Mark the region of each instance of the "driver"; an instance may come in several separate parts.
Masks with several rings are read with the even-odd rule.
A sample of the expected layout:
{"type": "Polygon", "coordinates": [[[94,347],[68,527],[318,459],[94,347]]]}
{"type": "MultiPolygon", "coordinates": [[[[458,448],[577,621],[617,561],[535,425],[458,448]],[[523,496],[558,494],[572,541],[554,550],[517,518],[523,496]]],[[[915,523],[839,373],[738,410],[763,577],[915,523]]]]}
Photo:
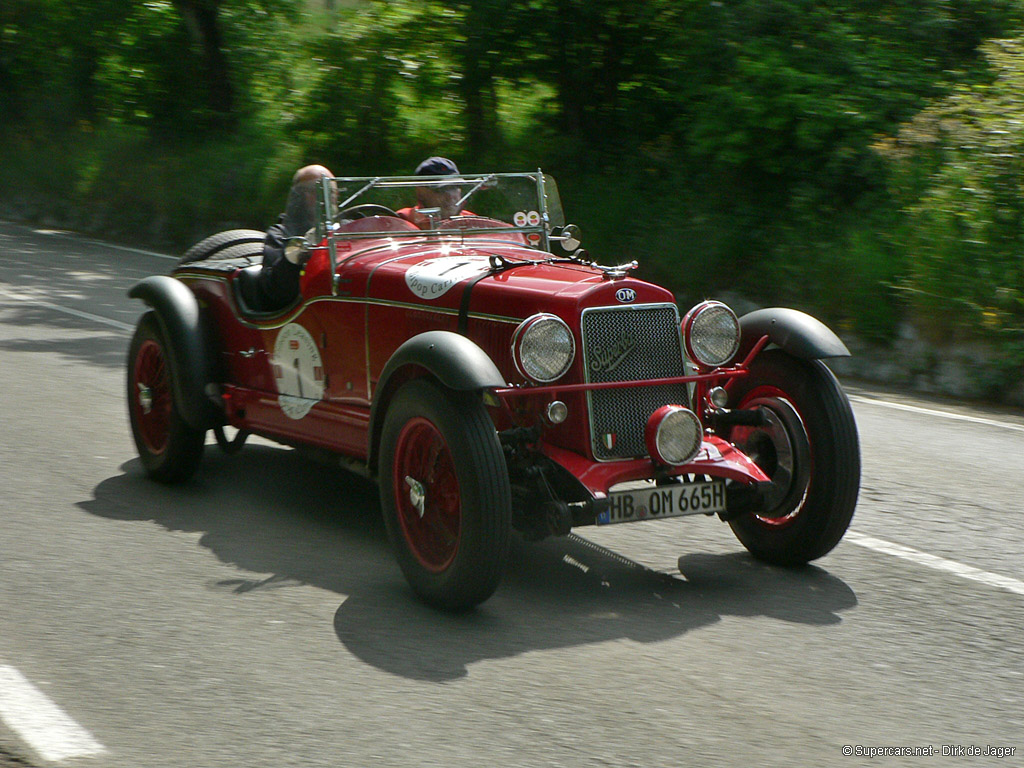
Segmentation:
{"type": "Polygon", "coordinates": [[[299,294],[300,276],[304,262],[308,257],[308,252],[286,252],[285,245],[288,238],[305,235],[317,223],[317,181],[323,177],[333,177],[332,172],[322,165],[309,165],[299,169],[294,175],[285,210],[276,223],[267,230],[264,242],[262,267],[257,283],[262,305],[267,308],[276,308],[288,306],[299,294]]]}
{"type": "MultiPolygon", "coordinates": [[[[460,210],[457,205],[462,195],[461,187],[453,185],[437,187],[420,186],[416,188],[417,202],[416,206],[402,209],[396,212],[403,218],[413,223],[422,229],[430,227],[430,218],[419,211],[425,208],[440,208],[440,218],[445,219],[470,212],[460,210]]],[[[455,163],[447,158],[434,156],[422,161],[415,170],[416,176],[458,176],[459,171],[455,163]]]]}

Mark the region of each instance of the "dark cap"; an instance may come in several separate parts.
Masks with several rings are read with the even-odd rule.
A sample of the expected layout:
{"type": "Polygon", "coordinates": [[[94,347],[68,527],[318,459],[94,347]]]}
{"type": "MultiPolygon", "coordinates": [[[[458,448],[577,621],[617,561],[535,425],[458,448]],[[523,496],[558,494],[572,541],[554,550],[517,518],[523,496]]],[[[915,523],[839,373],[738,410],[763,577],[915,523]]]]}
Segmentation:
{"type": "Polygon", "coordinates": [[[456,165],[452,160],[442,157],[435,156],[428,158],[419,164],[415,171],[415,175],[433,176],[454,175],[460,174],[456,165]]]}

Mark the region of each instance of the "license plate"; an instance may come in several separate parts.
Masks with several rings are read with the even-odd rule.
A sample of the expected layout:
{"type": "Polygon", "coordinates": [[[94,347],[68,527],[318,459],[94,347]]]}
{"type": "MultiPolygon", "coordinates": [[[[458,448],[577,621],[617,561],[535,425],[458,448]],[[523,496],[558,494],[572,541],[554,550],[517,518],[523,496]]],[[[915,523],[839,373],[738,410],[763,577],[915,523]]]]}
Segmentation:
{"type": "Polygon", "coordinates": [[[601,525],[701,514],[724,512],[726,507],[725,481],[720,479],[700,480],[688,483],[658,486],[650,485],[639,488],[609,492],[609,507],[598,515],[596,522],[601,525]]]}

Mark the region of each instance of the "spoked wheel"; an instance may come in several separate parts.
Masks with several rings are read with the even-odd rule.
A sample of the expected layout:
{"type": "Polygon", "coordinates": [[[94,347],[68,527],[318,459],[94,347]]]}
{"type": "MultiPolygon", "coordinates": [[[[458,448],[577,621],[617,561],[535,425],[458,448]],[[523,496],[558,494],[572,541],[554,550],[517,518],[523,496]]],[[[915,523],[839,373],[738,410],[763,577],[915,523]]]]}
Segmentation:
{"type": "Polygon", "coordinates": [[[429,603],[452,610],[464,610],[485,600],[495,591],[505,568],[510,531],[511,507],[508,473],[494,427],[479,397],[448,391],[424,379],[406,383],[396,394],[387,412],[381,437],[379,476],[382,508],[388,533],[401,569],[414,590],[429,603]]]}
{"type": "Polygon", "coordinates": [[[765,511],[729,521],[734,532],[747,549],[761,560],[784,565],[802,564],[826,554],[838,544],[849,525],[856,504],[860,478],[860,455],[857,431],[850,403],[835,377],[823,362],[799,360],[778,349],[763,353],[752,363],[750,375],[737,381],[730,393],[732,408],[764,408],[768,424],[762,427],[733,427],[729,439],[754,460],[773,482],[765,511]]]}
{"type": "Polygon", "coordinates": [[[411,551],[422,567],[433,573],[441,573],[454,559],[460,542],[462,522],[459,486],[451,453],[443,436],[434,424],[420,416],[407,421],[399,433],[396,445],[393,477],[398,523],[411,551]],[[430,494],[428,507],[428,487],[430,494]]]}
{"type": "Polygon", "coordinates": [[[174,372],[167,343],[152,312],[148,312],[141,318],[129,348],[127,387],[128,408],[133,437],[142,463],[147,473],[156,480],[169,483],[185,480],[194,473],[202,457],[206,432],[193,429],[181,418],[174,400],[174,372]]]}

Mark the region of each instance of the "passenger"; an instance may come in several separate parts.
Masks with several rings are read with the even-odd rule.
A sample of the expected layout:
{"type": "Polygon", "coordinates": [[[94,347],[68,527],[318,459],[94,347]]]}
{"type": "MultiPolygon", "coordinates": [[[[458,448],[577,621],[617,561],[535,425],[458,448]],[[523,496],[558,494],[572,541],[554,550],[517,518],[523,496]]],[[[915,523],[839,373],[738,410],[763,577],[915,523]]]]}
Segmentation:
{"type": "MultiPolygon", "coordinates": [[[[420,213],[420,209],[440,208],[440,218],[447,219],[465,212],[456,207],[463,193],[460,186],[453,186],[432,187],[424,186],[416,188],[417,202],[416,206],[402,209],[397,212],[400,216],[422,228],[430,228],[430,217],[420,213]]],[[[429,157],[418,165],[415,171],[416,176],[458,176],[459,171],[455,163],[446,157],[429,157]]]]}
{"type": "Polygon", "coordinates": [[[267,230],[264,242],[262,268],[257,282],[262,306],[266,309],[282,308],[292,303],[299,294],[299,280],[308,252],[303,250],[285,249],[287,238],[306,235],[309,230],[316,226],[318,216],[317,181],[324,177],[333,177],[332,172],[322,165],[310,165],[299,169],[293,177],[285,211],[274,225],[267,230]]]}

